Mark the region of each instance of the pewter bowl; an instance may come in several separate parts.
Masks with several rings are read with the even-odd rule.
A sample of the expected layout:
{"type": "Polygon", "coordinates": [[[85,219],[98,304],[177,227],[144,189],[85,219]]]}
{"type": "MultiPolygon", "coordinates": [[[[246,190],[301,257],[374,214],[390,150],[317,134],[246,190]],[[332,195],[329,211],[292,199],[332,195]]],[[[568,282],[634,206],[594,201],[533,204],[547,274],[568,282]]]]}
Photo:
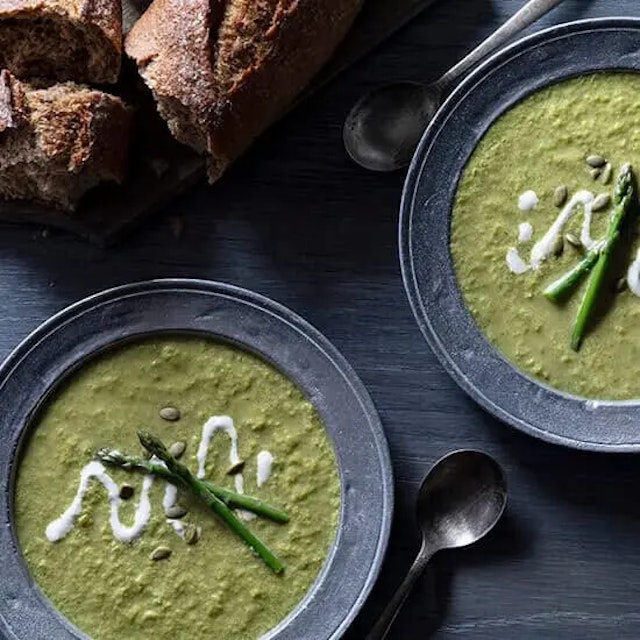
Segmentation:
{"type": "Polygon", "coordinates": [[[112,289],[83,300],[52,317],[20,344],[0,369],[0,558],[0,636],[18,640],[68,640],[88,637],[68,622],[51,604],[32,581],[20,551],[12,522],[13,487],[21,444],[32,415],[63,376],[83,364],[89,357],[119,342],[161,333],[193,333],[233,343],[262,357],[296,382],[319,412],[334,446],[340,471],[342,501],[338,534],[319,577],[298,607],[261,640],[322,640],[340,637],[363,604],[379,572],[388,541],[393,505],[393,483],[389,454],[378,415],[362,383],[346,361],[322,335],[294,313],[262,296],[228,285],[196,280],[156,280],[112,289]]]}
{"type": "Polygon", "coordinates": [[[488,343],[468,311],[458,288],[450,251],[450,214],[460,175],[478,142],[494,121],[509,108],[533,92],[554,82],[598,71],[640,71],[640,19],[606,18],[580,21],[556,26],[522,39],[490,58],[464,81],[447,100],[426,132],[416,152],[405,183],[401,207],[399,231],[399,251],[405,288],[416,319],[425,338],[450,375],[479,404],[505,422],[537,438],[580,449],[627,452],[640,451],[640,401],[595,401],[570,395],[551,388],[517,370],[488,343]]]}

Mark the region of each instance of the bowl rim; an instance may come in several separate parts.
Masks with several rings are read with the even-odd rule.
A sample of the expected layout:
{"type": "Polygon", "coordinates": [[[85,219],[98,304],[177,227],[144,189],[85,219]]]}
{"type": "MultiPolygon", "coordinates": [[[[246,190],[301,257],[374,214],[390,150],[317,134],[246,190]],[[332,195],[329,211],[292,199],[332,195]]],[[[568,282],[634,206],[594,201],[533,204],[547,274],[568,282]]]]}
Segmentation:
{"type": "Polygon", "coordinates": [[[389,540],[394,500],[392,467],[383,427],[368,392],[348,362],[318,330],[288,308],[261,295],[232,285],[197,279],[170,278],[137,282],[107,289],[76,302],[46,320],[16,347],[0,368],[0,397],[21,397],[21,402],[3,404],[0,438],[0,554],[3,558],[3,578],[0,582],[0,638],[3,631],[16,640],[66,640],[88,637],[53,607],[31,578],[15,535],[12,511],[13,481],[19,462],[20,448],[34,414],[50,391],[72,372],[103,351],[124,342],[156,335],[193,333],[234,344],[270,363],[296,384],[318,410],[336,453],[341,483],[341,511],[337,534],[318,577],[300,602],[278,625],[262,636],[260,640],[285,640],[339,638],[360,611],[379,573],[389,540]],[[36,371],[41,375],[27,389],[24,385],[36,371]]]}
{"type": "Polygon", "coordinates": [[[640,400],[614,401],[583,398],[554,389],[522,373],[490,345],[471,317],[457,285],[449,248],[451,206],[461,172],[480,139],[497,118],[512,106],[538,89],[572,77],[601,72],[629,71],[640,72],[640,17],[605,17],[585,19],[555,25],[525,36],[490,56],[461,82],[448,97],[425,132],[415,152],[404,184],[399,214],[398,247],[402,278],[410,306],[423,336],[445,369],[462,389],[487,411],[518,430],[548,442],[584,450],[616,452],[640,452],[640,431],[632,428],[639,415],[640,400]],[[426,226],[437,229],[435,239],[426,252],[420,250],[426,226]],[[467,127],[459,134],[462,112],[478,116],[480,121],[467,120],[467,127]],[[595,36],[606,39],[609,50],[590,47],[595,36]],[[455,148],[443,153],[445,139],[455,148]],[[483,109],[479,105],[481,98],[488,102],[483,109]],[[443,179],[437,188],[433,183],[439,178],[443,179]],[[457,125],[457,140],[451,133],[457,125]],[[428,163],[437,155],[438,163],[428,163]]]}

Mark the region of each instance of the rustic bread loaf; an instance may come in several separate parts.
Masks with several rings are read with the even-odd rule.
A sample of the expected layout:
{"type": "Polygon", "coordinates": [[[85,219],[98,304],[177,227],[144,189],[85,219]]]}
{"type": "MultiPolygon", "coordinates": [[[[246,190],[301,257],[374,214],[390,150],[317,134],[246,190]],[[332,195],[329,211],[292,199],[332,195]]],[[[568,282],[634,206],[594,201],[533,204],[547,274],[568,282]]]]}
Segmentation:
{"type": "Polygon", "coordinates": [[[71,83],[40,87],[22,83],[4,69],[0,74],[0,198],[33,200],[67,210],[73,210],[83,194],[99,183],[105,181],[120,182],[124,179],[131,126],[131,113],[120,99],[105,93],[71,83]]]}
{"type": "Polygon", "coordinates": [[[116,82],[120,71],[122,51],[122,8],[120,0],[0,0],[0,68],[6,69],[19,77],[35,76],[60,81],[74,81],[100,84],[116,82]]]}
{"type": "Polygon", "coordinates": [[[361,0],[333,0],[327,3],[316,0],[155,0],[125,38],[125,51],[137,62],[141,75],[154,93],[159,111],[178,140],[207,155],[209,177],[212,182],[250,145],[254,138],[281,115],[330,56],[349,28],[361,5],[361,0]]]}

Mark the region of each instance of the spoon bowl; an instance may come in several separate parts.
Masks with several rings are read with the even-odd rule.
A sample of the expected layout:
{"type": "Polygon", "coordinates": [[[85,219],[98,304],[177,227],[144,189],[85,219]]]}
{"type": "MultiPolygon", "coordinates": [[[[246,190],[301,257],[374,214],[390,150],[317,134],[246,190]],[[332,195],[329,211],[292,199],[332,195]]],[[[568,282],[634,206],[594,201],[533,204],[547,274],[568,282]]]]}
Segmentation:
{"type": "Polygon", "coordinates": [[[398,82],[379,87],[362,97],[354,106],[345,120],[343,131],[343,140],[346,151],[355,162],[372,171],[387,172],[399,169],[408,164],[424,132],[426,124],[432,119],[441,103],[442,97],[441,93],[434,85],[425,85],[413,82],[398,82]]]}
{"type": "Polygon", "coordinates": [[[419,491],[417,505],[417,519],[423,535],[433,546],[442,549],[460,548],[471,544],[483,537],[493,528],[501,516],[506,505],[507,491],[506,481],[502,470],[493,458],[479,451],[467,450],[453,451],[438,461],[424,479],[419,491]]]}
{"type": "Polygon", "coordinates": [[[408,165],[423,134],[442,102],[443,97],[455,84],[460,77],[490,53],[563,1],[559,0],[528,0],[522,8],[488,38],[435,82],[429,85],[407,82],[393,83],[374,90],[359,100],[348,115],[343,128],[343,140],[346,151],[355,162],[365,168],[375,171],[385,172],[397,170],[408,165]]]}
{"type": "Polygon", "coordinates": [[[448,454],[436,462],[421,484],[418,494],[416,506],[417,519],[422,535],[421,549],[407,575],[368,636],[366,640],[381,640],[385,638],[404,602],[433,555],[440,550],[465,547],[484,537],[497,523],[505,509],[507,498],[507,484],[501,468],[495,460],[483,452],[471,450],[458,450],[448,454]]]}

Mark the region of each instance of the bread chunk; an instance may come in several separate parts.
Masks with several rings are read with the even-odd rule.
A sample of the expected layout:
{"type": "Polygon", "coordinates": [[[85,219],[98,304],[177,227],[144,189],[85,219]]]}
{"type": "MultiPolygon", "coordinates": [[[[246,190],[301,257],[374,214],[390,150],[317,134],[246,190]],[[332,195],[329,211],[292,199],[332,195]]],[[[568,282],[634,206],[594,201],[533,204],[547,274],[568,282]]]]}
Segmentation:
{"type": "Polygon", "coordinates": [[[0,74],[0,197],[13,200],[32,200],[67,211],[73,211],[81,197],[91,188],[104,181],[122,182],[125,176],[132,119],[131,112],[120,99],[109,94],[72,83],[43,86],[22,83],[4,69],[0,74]]]}
{"type": "Polygon", "coordinates": [[[117,82],[120,70],[122,53],[122,6],[120,0],[0,0],[0,66],[21,78],[40,77],[58,81],[71,81],[100,84],[117,82]]]}
{"type": "Polygon", "coordinates": [[[125,52],[135,60],[143,78],[154,94],[159,111],[175,138],[207,156],[209,180],[213,181],[271,124],[281,116],[328,59],[351,25],[361,5],[361,0],[336,0],[328,3],[313,0],[154,0],[129,33],[125,42],[125,52]]]}

